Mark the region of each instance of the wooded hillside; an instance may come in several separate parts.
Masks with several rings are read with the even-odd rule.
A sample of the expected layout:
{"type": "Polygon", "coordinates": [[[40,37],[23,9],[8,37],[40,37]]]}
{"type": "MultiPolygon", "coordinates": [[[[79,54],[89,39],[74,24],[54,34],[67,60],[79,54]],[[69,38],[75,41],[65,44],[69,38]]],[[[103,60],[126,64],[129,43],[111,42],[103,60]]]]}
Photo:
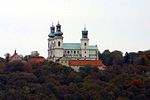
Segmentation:
{"type": "Polygon", "coordinates": [[[65,100],[104,100],[149,100],[150,96],[150,76],[149,53],[146,52],[135,54],[135,59],[130,53],[124,57],[119,56],[119,53],[114,52],[109,54],[108,51],[101,55],[106,65],[109,65],[108,69],[103,71],[96,68],[92,68],[88,66],[80,68],[80,72],[76,72],[70,68],[56,63],[50,62],[35,64],[26,63],[22,62],[16,62],[6,63],[4,59],[1,59],[0,64],[0,99],[5,100],[65,100]],[[105,58],[103,54],[111,56],[109,58],[105,58]],[[107,64],[111,61],[111,64],[107,64]],[[144,62],[138,62],[142,60],[144,62]],[[114,60],[109,60],[110,58],[114,60]],[[107,62],[108,59],[108,63],[107,62]]]}

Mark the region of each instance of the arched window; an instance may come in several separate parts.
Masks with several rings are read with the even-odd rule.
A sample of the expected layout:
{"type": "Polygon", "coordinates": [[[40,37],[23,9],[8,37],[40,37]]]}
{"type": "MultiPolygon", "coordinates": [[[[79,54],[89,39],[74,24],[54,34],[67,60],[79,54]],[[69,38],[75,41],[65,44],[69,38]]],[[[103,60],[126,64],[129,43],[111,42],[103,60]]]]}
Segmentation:
{"type": "Polygon", "coordinates": [[[85,46],[88,44],[84,43],[84,47],[85,46]]]}
{"type": "Polygon", "coordinates": [[[60,46],[60,41],[58,41],[58,46],[60,46]]]}

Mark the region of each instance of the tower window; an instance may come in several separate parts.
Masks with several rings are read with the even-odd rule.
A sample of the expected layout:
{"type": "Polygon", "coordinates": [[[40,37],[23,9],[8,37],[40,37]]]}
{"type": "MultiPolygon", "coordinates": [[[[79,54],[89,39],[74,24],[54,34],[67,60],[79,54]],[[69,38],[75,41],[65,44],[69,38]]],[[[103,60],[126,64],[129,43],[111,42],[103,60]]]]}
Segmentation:
{"type": "Polygon", "coordinates": [[[69,54],[69,51],[66,52],[69,54]]]}
{"type": "Polygon", "coordinates": [[[60,41],[58,41],[58,46],[60,46],[60,41]]]}
{"type": "Polygon", "coordinates": [[[88,44],[84,43],[84,47],[85,46],[88,44]]]}
{"type": "Polygon", "coordinates": [[[74,51],[74,54],[76,54],[76,51],[74,51]]]}

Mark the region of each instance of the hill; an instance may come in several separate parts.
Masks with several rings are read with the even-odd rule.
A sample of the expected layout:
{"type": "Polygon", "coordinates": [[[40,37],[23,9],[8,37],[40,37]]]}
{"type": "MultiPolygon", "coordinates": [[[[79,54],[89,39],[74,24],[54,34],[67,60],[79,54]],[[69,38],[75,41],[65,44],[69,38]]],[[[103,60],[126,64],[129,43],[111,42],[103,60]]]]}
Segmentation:
{"type": "Polygon", "coordinates": [[[91,100],[96,100],[94,99],[103,100],[129,100],[127,99],[136,100],[134,99],[139,100],[143,99],[146,100],[150,97],[150,66],[134,65],[114,65],[106,70],[105,71],[99,70],[96,68],[86,67],[80,68],[80,72],[76,72],[70,68],[61,65],[56,63],[50,62],[35,64],[28,64],[20,62],[14,62],[12,63],[5,63],[5,65],[1,66],[0,67],[2,69],[0,73],[0,98],[3,100],[65,100],[84,100],[82,99],[91,100]]]}

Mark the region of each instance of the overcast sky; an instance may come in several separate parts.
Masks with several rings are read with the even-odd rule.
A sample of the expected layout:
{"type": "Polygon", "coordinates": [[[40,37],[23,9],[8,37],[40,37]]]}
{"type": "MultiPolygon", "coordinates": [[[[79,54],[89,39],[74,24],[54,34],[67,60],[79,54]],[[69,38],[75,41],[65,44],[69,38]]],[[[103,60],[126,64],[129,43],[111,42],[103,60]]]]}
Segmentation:
{"type": "Polygon", "coordinates": [[[102,53],[105,49],[109,49],[111,51],[116,50],[120,50],[124,52],[129,51],[127,52],[133,51],[146,50],[150,49],[150,0],[0,0],[0,56],[4,58],[4,54],[8,52],[13,55],[15,48],[19,54],[28,55],[32,51],[38,50],[42,56],[47,57],[47,41],[49,32],[50,32],[49,28],[53,22],[55,26],[59,20],[62,27],[62,31],[64,34],[64,42],[80,42],[82,28],[83,29],[85,24],[89,33],[90,44],[97,44],[100,51],[102,53]]]}

